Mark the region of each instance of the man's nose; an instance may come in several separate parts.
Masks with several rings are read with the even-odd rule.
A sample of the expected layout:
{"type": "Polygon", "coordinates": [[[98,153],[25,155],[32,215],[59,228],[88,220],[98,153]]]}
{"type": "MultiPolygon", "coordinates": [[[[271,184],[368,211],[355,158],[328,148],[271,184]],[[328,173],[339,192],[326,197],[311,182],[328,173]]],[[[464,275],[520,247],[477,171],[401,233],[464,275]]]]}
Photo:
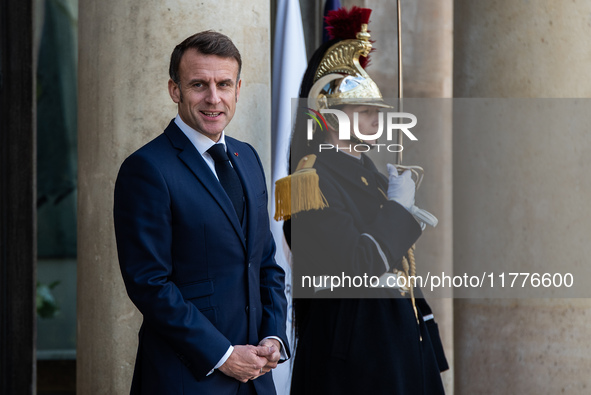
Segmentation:
{"type": "Polygon", "coordinates": [[[380,123],[380,117],[383,115],[379,112],[375,112],[375,113],[372,120],[372,125],[376,127],[378,127],[380,123]]]}
{"type": "Polygon", "coordinates": [[[217,90],[217,88],[215,85],[208,90],[208,94],[206,97],[206,101],[210,104],[217,104],[221,101],[220,100],[217,90]]]}

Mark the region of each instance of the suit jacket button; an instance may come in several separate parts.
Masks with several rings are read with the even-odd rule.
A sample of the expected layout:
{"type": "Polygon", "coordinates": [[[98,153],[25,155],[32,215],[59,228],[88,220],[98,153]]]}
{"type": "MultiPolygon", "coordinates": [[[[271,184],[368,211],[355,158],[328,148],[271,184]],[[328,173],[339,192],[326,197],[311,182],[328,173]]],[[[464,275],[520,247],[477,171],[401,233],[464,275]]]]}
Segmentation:
{"type": "Polygon", "coordinates": [[[246,306],[245,310],[248,314],[249,310],[249,306],[246,306]]]}

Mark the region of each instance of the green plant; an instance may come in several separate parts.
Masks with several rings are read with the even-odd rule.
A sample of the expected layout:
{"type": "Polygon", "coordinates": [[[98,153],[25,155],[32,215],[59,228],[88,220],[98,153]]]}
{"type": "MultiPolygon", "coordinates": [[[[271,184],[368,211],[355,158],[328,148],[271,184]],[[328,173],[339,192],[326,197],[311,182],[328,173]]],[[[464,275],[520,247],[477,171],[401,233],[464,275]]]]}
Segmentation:
{"type": "Polygon", "coordinates": [[[48,284],[37,282],[36,295],[36,307],[37,313],[41,318],[48,319],[53,318],[60,312],[59,307],[54,298],[52,291],[60,282],[59,280],[48,284]]]}

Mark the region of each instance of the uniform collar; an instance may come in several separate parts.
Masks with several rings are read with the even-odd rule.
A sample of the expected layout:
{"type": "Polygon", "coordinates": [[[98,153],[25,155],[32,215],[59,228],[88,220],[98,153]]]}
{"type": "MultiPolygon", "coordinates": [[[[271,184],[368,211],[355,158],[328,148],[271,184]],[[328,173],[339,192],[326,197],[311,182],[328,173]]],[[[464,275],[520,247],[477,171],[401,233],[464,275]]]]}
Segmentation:
{"type": "Polygon", "coordinates": [[[337,174],[342,182],[347,182],[364,191],[372,195],[384,195],[387,189],[387,178],[379,172],[372,160],[363,153],[360,159],[332,149],[330,150],[324,150],[317,155],[317,159],[333,173],[337,174]]]}

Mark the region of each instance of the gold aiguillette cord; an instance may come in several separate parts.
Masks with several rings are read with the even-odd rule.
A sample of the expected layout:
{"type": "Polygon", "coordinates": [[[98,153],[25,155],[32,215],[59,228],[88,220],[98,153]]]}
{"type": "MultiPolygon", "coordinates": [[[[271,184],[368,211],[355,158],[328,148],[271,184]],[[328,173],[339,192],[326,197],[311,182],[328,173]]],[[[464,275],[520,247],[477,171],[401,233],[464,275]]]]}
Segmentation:
{"type": "MultiPolygon", "coordinates": [[[[405,255],[402,261],[403,269],[406,274],[408,280],[408,284],[411,300],[417,323],[419,327],[419,337],[422,342],[422,336],[420,333],[420,323],[414,295],[414,285],[410,280],[409,273],[414,279],[416,275],[416,265],[414,255],[415,244],[409,250],[407,254],[410,261],[410,265],[405,255]]],[[[402,49],[401,34],[402,30],[401,21],[401,0],[397,0],[397,11],[398,35],[397,39],[398,47],[398,87],[399,111],[402,112],[403,85],[402,70],[402,49]]],[[[396,157],[396,164],[401,166],[402,160],[402,152],[397,152],[396,157]]],[[[402,130],[398,130],[398,144],[402,147],[403,139],[402,130]]]]}
{"type": "Polygon", "coordinates": [[[407,285],[408,285],[411,301],[415,316],[417,324],[419,327],[419,333],[420,341],[422,341],[422,336],[420,333],[420,323],[418,315],[418,311],[416,305],[416,301],[414,295],[414,283],[411,279],[416,279],[416,266],[414,254],[415,244],[407,251],[408,259],[403,256],[402,262],[402,266],[405,273],[408,281],[407,285]],[[408,263],[410,259],[410,264],[408,263]]]}

